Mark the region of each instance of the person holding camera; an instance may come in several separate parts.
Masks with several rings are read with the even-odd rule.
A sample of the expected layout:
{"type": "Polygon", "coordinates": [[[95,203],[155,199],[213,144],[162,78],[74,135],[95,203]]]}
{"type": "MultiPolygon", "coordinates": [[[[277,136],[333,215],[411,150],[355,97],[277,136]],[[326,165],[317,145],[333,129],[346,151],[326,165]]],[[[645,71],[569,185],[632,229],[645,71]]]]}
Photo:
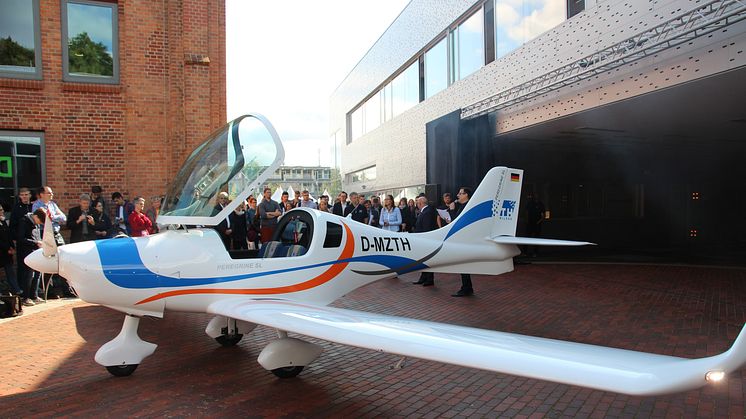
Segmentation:
{"type": "Polygon", "coordinates": [[[94,239],[98,240],[110,237],[112,226],[111,220],[108,214],[105,210],[102,202],[93,200],[95,204],[91,211],[94,221],[94,239]]]}
{"type": "Polygon", "coordinates": [[[129,216],[134,210],[134,205],[128,201],[126,201],[120,192],[115,192],[111,195],[112,201],[115,206],[114,215],[114,219],[112,223],[113,231],[113,236],[123,233],[129,235],[131,232],[129,222],[129,216]]]}
{"type": "Polygon", "coordinates": [[[89,195],[84,193],[80,195],[80,205],[72,208],[69,210],[67,218],[67,228],[71,231],[70,238],[70,242],[73,243],[95,239],[95,221],[90,208],[91,199],[89,195]]]}

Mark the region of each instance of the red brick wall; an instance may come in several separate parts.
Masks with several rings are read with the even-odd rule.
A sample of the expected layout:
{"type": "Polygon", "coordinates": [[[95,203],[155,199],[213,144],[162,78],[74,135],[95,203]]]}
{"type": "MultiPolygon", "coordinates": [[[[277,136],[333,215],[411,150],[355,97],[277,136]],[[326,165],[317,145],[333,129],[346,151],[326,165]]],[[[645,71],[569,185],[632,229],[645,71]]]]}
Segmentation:
{"type": "Polygon", "coordinates": [[[21,130],[44,131],[47,183],[54,188],[56,199],[65,210],[76,204],[79,193],[90,192],[91,185],[100,184],[107,196],[118,189],[130,199],[137,195],[150,196],[163,193],[188,153],[211,132],[226,122],[225,53],[225,0],[122,0],[118,1],[120,84],[116,86],[62,82],[60,0],[40,0],[43,81],[32,81],[0,78],[0,130],[21,130]]]}

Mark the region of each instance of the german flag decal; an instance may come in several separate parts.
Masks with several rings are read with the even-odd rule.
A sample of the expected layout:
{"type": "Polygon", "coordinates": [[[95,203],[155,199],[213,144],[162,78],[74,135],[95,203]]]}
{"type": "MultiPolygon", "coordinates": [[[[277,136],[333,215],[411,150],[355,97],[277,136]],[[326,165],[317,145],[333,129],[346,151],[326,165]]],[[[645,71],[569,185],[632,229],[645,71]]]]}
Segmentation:
{"type": "Polygon", "coordinates": [[[514,182],[519,182],[520,180],[520,175],[517,173],[511,173],[511,181],[514,182]]]}

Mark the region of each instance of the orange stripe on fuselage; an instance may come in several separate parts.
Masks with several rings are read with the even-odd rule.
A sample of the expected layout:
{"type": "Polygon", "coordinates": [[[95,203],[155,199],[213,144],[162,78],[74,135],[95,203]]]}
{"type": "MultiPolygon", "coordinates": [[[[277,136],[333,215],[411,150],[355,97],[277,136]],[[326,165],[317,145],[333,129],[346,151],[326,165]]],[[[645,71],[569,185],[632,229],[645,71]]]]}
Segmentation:
{"type": "MultiPolygon", "coordinates": [[[[269,288],[241,289],[209,288],[176,290],[160,293],[140,301],[135,305],[144,304],[164,298],[175,296],[199,294],[257,295],[278,294],[297,292],[307,290],[323,284],[333,279],[347,267],[348,262],[332,264],[328,269],[316,277],[301,283],[286,286],[269,288]]],[[[338,259],[338,260],[350,259],[354,253],[354,238],[350,228],[343,222],[347,237],[345,245],[338,259]]]]}

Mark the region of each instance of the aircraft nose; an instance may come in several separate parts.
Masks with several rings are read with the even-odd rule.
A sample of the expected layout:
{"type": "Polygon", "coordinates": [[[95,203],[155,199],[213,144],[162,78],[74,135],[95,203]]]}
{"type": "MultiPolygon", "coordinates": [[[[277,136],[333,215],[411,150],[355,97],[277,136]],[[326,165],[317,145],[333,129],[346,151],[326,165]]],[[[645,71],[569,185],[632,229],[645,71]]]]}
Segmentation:
{"type": "Polygon", "coordinates": [[[37,249],[26,257],[24,260],[27,266],[39,272],[54,274],[59,272],[59,260],[57,254],[49,257],[43,255],[43,249],[37,249]]]}

